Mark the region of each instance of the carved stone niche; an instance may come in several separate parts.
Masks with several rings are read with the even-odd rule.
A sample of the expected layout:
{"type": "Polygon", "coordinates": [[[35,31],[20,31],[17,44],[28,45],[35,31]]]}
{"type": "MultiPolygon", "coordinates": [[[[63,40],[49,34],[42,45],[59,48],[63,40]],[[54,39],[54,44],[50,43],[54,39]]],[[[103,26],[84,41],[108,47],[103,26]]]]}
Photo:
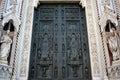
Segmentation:
{"type": "Polygon", "coordinates": [[[6,23],[4,24],[3,29],[3,34],[5,34],[7,30],[10,30],[10,32],[9,36],[12,38],[13,38],[15,30],[15,28],[14,23],[12,19],[11,19],[6,23]]]}
{"type": "Polygon", "coordinates": [[[113,24],[114,22],[116,27],[118,24],[117,16],[114,11],[115,10],[111,10],[109,7],[105,6],[104,5],[104,10],[102,16],[100,18],[99,23],[101,26],[101,31],[104,32],[105,31],[105,27],[107,23],[108,20],[110,20],[113,24]]]}
{"type": "Polygon", "coordinates": [[[1,65],[0,63],[0,80],[11,80],[12,71],[12,67],[4,65],[1,65]]]}
{"type": "Polygon", "coordinates": [[[120,41],[120,37],[118,36],[120,36],[117,28],[109,19],[107,22],[107,24],[105,28],[105,33],[104,31],[105,35],[106,41],[108,52],[109,57],[110,61],[110,64],[113,65],[113,62],[119,60],[120,58],[120,53],[119,55],[120,51],[120,43],[119,45],[120,41]]]}
{"type": "Polygon", "coordinates": [[[0,42],[0,51],[1,49],[0,54],[0,64],[8,66],[10,62],[10,60],[12,49],[13,39],[15,32],[14,34],[15,30],[13,23],[13,20],[10,20],[6,23],[5,24],[2,29],[2,32],[0,42]]]}

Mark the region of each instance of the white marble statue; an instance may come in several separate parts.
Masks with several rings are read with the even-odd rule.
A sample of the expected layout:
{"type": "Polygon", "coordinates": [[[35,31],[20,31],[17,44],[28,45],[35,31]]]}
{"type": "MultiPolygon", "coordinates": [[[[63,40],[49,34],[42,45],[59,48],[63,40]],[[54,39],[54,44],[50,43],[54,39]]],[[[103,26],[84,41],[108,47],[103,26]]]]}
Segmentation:
{"type": "Polygon", "coordinates": [[[0,50],[0,60],[5,61],[7,61],[7,59],[9,55],[10,51],[10,47],[12,42],[11,38],[9,36],[9,31],[8,29],[7,33],[2,36],[0,42],[1,43],[0,50]]]}
{"type": "Polygon", "coordinates": [[[113,60],[117,60],[119,55],[119,38],[117,33],[115,29],[116,28],[111,28],[109,33],[108,31],[108,39],[107,37],[108,41],[109,46],[108,46],[110,50],[113,55],[113,60]]]}

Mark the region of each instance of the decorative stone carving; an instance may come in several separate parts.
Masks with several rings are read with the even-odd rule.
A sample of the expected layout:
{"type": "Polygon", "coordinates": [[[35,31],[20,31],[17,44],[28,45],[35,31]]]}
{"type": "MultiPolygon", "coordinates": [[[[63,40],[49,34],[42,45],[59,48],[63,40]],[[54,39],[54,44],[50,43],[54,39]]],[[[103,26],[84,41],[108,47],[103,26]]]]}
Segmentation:
{"type": "Polygon", "coordinates": [[[120,38],[119,38],[117,33],[115,29],[116,28],[112,28],[111,27],[110,32],[105,32],[107,33],[106,37],[107,35],[108,47],[110,51],[113,55],[113,60],[117,60],[118,59],[120,54],[118,53],[120,53],[119,49],[119,45],[120,39],[119,41],[120,38]]]}
{"type": "MultiPolygon", "coordinates": [[[[40,4],[40,2],[44,1],[44,0],[34,0],[34,7],[37,7],[40,4]]],[[[87,0],[78,0],[78,1],[81,1],[78,3],[83,6],[82,7],[85,7],[86,5],[87,0]]],[[[53,1],[59,1],[59,0],[53,0],[53,1]]],[[[72,0],[69,0],[69,1],[72,1],[72,0]]],[[[46,0],[47,1],[47,0],[46,0]]],[[[49,1],[49,0],[48,0],[49,1]]],[[[64,1],[64,0],[63,1],[64,1]]]]}
{"type": "Polygon", "coordinates": [[[15,26],[15,30],[17,33],[20,23],[21,25],[21,22],[18,16],[14,13],[6,16],[4,16],[5,18],[4,17],[2,25],[3,24],[4,24],[10,20],[13,20],[14,23],[12,24],[15,26]]]}
{"type": "Polygon", "coordinates": [[[72,33],[71,38],[71,40],[70,45],[71,49],[70,53],[71,51],[70,58],[72,60],[78,56],[77,54],[78,54],[76,46],[77,48],[78,46],[77,45],[78,43],[75,38],[76,38],[74,33],[73,35],[72,33]]]}
{"type": "Polygon", "coordinates": [[[104,9],[103,14],[100,18],[99,23],[101,26],[101,30],[104,31],[105,29],[106,24],[109,19],[112,23],[115,23],[116,27],[118,25],[117,16],[114,12],[114,11],[110,9],[110,8],[105,6],[104,9]]]}
{"type": "Polygon", "coordinates": [[[42,45],[42,56],[40,57],[44,58],[47,58],[49,53],[49,46],[48,35],[46,34],[45,33],[42,45]]]}
{"type": "Polygon", "coordinates": [[[7,34],[4,34],[1,38],[1,42],[0,40],[1,45],[0,52],[0,60],[7,62],[7,59],[10,52],[10,49],[12,41],[9,35],[9,31],[8,29],[7,34]]]}
{"type": "Polygon", "coordinates": [[[34,0],[34,7],[36,7],[40,4],[39,0],[34,0]]]}
{"type": "Polygon", "coordinates": [[[104,5],[108,5],[106,6],[110,5],[110,0],[102,0],[102,4],[104,5]]]}
{"type": "MultiPolygon", "coordinates": [[[[120,65],[118,63],[117,65],[109,67],[108,70],[108,76],[110,80],[119,80],[120,78],[120,65]]],[[[119,60],[118,62],[120,62],[119,60]]]]}
{"type": "Polygon", "coordinates": [[[11,80],[12,70],[13,69],[9,66],[1,65],[0,63],[0,80],[11,80]]]}
{"type": "Polygon", "coordinates": [[[80,3],[79,4],[83,6],[81,7],[85,7],[87,2],[87,0],[80,0],[80,3]]]}

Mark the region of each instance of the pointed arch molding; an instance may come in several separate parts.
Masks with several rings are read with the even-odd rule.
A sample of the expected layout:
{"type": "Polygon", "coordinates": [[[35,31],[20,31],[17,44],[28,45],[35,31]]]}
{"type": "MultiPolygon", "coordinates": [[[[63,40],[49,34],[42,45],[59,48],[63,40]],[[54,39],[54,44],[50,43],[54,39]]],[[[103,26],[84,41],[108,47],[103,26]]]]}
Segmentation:
{"type": "Polygon", "coordinates": [[[18,32],[18,29],[21,23],[21,20],[20,22],[19,16],[18,16],[14,13],[10,13],[12,14],[4,15],[4,16],[2,24],[4,27],[4,24],[8,22],[9,20],[13,20],[13,24],[15,27],[15,31],[18,32]]]}
{"type": "MultiPolygon", "coordinates": [[[[34,7],[37,7],[40,3],[41,2],[49,1],[50,2],[65,2],[65,0],[34,0],[34,7]]],[[[79,2],[80,6],[81,4],[83,8],[84,7],[86,6],[86,1],[88,0],[67,0],[67,2],[74,2],[72,1],[76,2],[74,1],[79,2]]]]}
{"type": "Polygon", "coordinates": [[[108,19],[109,20],[114,24],[115,24],[116,27],[118,25],[117,16],[117,15],[111,12],[104,12],[99,21],[99,25],[101,26],[102,33],[103,32],[105,31],[105,27],[107,23],[108,19]]]}

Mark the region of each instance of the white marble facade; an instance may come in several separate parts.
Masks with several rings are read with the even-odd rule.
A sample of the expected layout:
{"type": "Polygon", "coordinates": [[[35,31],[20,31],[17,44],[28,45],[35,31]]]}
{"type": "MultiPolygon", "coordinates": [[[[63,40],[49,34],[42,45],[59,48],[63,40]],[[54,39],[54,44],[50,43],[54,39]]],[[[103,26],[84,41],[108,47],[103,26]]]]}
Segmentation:
{"type": "MultiPolygon", "coordinates": [[[[86,17],[88,36],[89,46],[91,67],[92,79],[93,80],[120,80],[120,34],[120,26],[118,26],[118,22],[117,17],[118,11],[120,12],[116,6],[115,2],[118,0],[1,0],[0,3],[0,39],[3,34],[5,34],[5,32],[3,29],[3,28],[7,22],[8,24],[10,20],[14,21],[12,23],[14,26],[14,32],[9,36],[12,38],[12,42],[10,54],[11,54],[9,61],[8,60],[9,64],[2,64],[4,63],[0,62],[0,80],[28,80],[29,61],[30,55],[30,51],[32,32],[33,16],[34,12],[34,8],[43,3],[55,3],[57,2],[62,3],[67,2],[65,3],[70,3],[75,2],[82,6],[86,11],[86,17]],[[113,56],[110,56],[110,53],[114,54],[109,50],[108,41],[107,43],[108,36],[107,38],[108,35],[106,31],[106,27],[108,23],[110,23],[114,24],[114,27],[116,27],[115,32],[117,32],[118,37],[118,41],[117,43],[119,44],[117,48],[118,52],[117,59],[113,60],[112,59],[113,56]],[[4,74],[8,74],[7,79],[6,79],[4,74]]],[[[113,32],[107,32],[111,34],[113,32]]]]}

